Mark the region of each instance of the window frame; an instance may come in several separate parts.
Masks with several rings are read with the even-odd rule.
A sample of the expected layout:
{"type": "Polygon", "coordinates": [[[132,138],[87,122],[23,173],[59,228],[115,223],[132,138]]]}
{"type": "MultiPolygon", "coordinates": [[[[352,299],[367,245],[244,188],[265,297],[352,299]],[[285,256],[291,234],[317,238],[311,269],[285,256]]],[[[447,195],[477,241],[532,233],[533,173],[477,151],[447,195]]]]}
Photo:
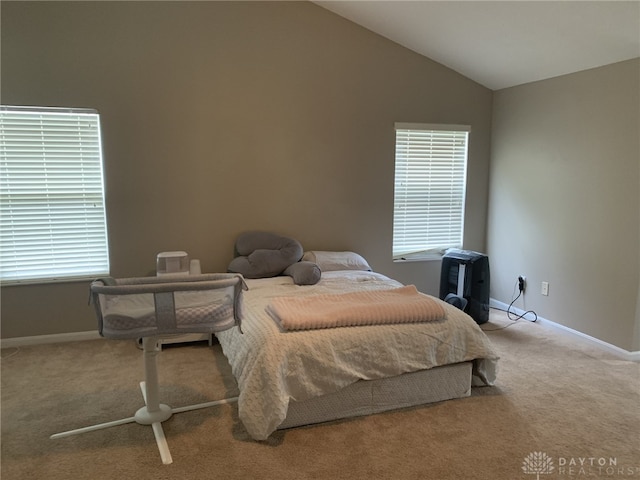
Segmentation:
{"type": "Polygon", "coordinates": [[[81,281],[110,275],[109,252],[100,116],[96,109],[0,105],[0,282],[2,286],[81,281]]]}
{"type": "Polygon", "coordinates": [[[396,122],[394,126],[395,134],[394,201],[393,210],[392,255],[393,262],[440,260],[448,248],[463,248],[468,159],[471,126],[467,125],[408,123],[396,122]],[[456,233],[445,240],[447,227],[443,226],[446,213],[435,214],[436,204],[440,205],[447,196],[448,207],[457,220],[454,229],[448,228],[456,233]],[[415,191],[427,188],[426,184],[431,182],[444,189],[439,191],[440,197],[435,200],[416,200],[415,191]],[[441,140],[448,135],[444,145],[440,143],[439,148],[446,147],[446,151],[439,150],[434,153],[433,145],[421,149],[417,147],[417,142],[437,139],[441,140]],[[456,182],[455,187],[446,192],[445,178],[456,182]],[[430,211],[432,221],[419,222],[420,215],[429,215],[430,211]],[[429,241],[429,228],[433,231],[431,238],[439,241],[429,241]],[[421,169],[420,178],[415,176],[416,169],[421,169]],[[433,175],[434,167],[438,168],[439,173],[433,175]],[[413,181],[411,177],[411,161],[413,165],[413,181]],[[415,238],[427,235],[424,241],[415,238]],[[413,209],[413,213],[407,213],[408,206],[413,209]],[[446,165],[446,160],[452,160],[452,165],[446,165]],[[450,241],[455,235],[456,241],[450,241]]]}

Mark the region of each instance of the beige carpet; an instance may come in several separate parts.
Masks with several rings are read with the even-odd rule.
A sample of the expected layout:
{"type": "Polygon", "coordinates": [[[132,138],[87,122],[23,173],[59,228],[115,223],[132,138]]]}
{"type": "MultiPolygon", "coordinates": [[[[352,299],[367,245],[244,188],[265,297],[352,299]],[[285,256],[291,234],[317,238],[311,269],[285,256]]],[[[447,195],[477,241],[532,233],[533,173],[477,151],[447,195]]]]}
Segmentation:
{"type": "MultiPolygon", "coordinates": [[[[143,404],[137,381],[142,379],[141,352],[132,341],[102,340],[2,349],[1,432],[1,480],[28,479],[328,479],[594,479],[640,479],[640,367],[546,327],[521,320],[505,329],[487,332],[501,356],[497,386],[475,389],[471,397],[372,416],[277,432],[267,442],[251,442],[237,417],[236,404],[177,414],[163,424],[174,463],[166,466],[161,463],[151,428],[136,423],[51,441],[50,434],[132,415],[143,404]]],[[[159,357],[161,399],[174,407],[236,395],[236,386],[219,346],[193,345],[166,347],[159,357]]],[[[483,330],[496,329],[511,323],[501,312],[494,312],[483,330]]]]}

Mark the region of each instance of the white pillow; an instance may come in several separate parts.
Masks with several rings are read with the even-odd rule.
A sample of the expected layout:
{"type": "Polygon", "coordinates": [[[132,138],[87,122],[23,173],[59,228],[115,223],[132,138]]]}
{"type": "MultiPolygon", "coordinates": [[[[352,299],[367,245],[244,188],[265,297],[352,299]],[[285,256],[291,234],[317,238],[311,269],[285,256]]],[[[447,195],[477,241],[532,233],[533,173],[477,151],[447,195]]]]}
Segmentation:
{"type": "Polygon", "coordinates": [[[320,267],[321,271],[352,270],[372,271],[371,267],[363,257],[356,253],[348,251],[343,252],[323,251],[309,251],[304,253],[302,260],[315,263],[320,267]]]}

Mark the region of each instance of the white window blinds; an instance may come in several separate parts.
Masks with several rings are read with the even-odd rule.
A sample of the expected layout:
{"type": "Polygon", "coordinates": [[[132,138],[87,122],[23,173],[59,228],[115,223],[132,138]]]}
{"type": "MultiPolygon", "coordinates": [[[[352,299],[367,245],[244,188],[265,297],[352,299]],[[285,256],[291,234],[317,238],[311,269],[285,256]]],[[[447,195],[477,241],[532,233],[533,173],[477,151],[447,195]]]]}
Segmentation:
{"type": "Polygon", "coordinates": [[[95,110],[79,110],[1,106],[0,111],[0,278],[3,282],[46,281],[105,275],[109,274],[109,263],[103,180],[99,116],[95,110]]]}
{"type": "Polygon", "coordinates": [[[408,124],[396,123],[395,180],[394,203],[393,244],[393,256],[395,260],[427,257],[436,254],[441,254],[448,248],[461,248],[463,241],[464,211],[466,184],[467,147],[469,126],[408,124]]]}

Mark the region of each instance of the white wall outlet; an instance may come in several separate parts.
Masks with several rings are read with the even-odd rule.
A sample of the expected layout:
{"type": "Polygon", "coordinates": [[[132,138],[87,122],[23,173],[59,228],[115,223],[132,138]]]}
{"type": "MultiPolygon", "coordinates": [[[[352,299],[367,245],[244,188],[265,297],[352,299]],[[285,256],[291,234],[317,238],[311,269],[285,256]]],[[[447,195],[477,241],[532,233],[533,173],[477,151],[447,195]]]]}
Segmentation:
{"type": "Polygon", "coordinates": [[[541,294],[545,296],[548,296],[549,294],[549,283],[545,281],[544,280],[541,284],[541,294]]]}

